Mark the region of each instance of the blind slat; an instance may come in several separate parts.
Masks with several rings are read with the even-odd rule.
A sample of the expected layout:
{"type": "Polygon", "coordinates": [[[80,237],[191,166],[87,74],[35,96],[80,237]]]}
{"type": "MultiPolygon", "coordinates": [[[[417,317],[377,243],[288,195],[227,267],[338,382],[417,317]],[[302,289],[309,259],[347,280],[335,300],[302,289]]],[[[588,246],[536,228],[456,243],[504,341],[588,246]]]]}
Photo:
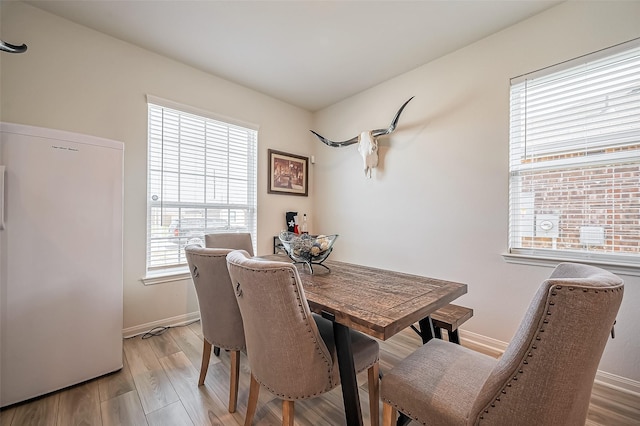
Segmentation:
{"type": "Polygon", "coordinates": [[[204,245],[204,234],[216,232],[251,232],[253,243],[257,242],[256,186],[257,148],[257,130],[241,127],[237,124],[220,121],[148,102],[148,200],[147,271],[154,271],[186,265],[184,246],[189,243],[199,242],[204,245]]]}
{"type": "Polygon", "coordinates": [[[535,77],[512,83],[510,99],[510,171],[509,236],[510,250],[517,253],[570,253],[578,258],[596,255],[640,264],[640,47],[636,45],[606,57],[599,51],[597,59],[581,58],[583,64],[555,72],[551,68],[546,74],[538,72],[535,77]]]}

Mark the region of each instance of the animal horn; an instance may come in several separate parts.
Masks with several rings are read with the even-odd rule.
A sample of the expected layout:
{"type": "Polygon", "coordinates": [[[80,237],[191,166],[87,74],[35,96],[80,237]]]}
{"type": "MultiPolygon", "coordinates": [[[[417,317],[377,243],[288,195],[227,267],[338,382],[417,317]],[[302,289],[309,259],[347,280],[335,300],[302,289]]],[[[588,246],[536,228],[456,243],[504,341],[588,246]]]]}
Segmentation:
{"type": "Polygon", "coordinates": [[[397,125],[400,116],[403,110],[406,106],[414,97],[413,96],[407,100],[400,108],[394,117],[390,125],[387,129],[376,129],[371,132],[372,136],[376,138],[380,136],[387,135],[394,131],[397,125]]]}
{"type": "Polygon", "coordinates": [[[358,136],[355,137],[345,141],[337,142],[332,141],[326,138],[312,130],[310,130],[318,139],[327,145],[333,147],[339,147],[351,145],[357,143],[359,138],[358,136]]]}
{"type": "Polygon", "coordinates": [[[27,49],[27,45],[25,44],[20,45],[22,46],[13,45],[4,41],[0,40],[0,50],[12,53],[22,53],[26,51],[27,49]]]}
{"type": "MultiPolygon", "coordinates": [[[[409,98],[400,108],[393,119],[389,127],[385,129],[379,129],[371,131],[371,135],[374,139],[380,136],[389,134],[395,130],[397,123],[402,112],[406,106],[414,97],[409,98]]],[[[348,140],[339,142],[332,141],[326,138],[314,131],[310,130],[318,139],[327,145],[333,147],[339,147],[351,145],[359,142],[359,136],[357,136],[348,140]]]]}

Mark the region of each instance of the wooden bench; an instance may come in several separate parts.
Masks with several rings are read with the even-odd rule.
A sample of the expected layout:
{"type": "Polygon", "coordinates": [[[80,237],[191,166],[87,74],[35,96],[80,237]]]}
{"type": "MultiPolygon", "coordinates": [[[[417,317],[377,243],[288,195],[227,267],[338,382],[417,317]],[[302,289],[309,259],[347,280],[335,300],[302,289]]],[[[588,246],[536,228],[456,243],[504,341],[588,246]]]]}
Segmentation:
{"type": "MultiPolygon", "coordinates": [[[[459,339],[458,328],[461,325],[473,316],[473,309],[453,304],[450,304],[432,313],[431,317],[434,329],[434,337],[442,339],[442,329],[447,330],[448,336],[450,342],[458,344],[460,343],[459,339]]],[[[423,338],[423,342],[430,340],[432,336],[423,336],[417,328],[412,325],[411,328],[419,334],[423,338]]]]}

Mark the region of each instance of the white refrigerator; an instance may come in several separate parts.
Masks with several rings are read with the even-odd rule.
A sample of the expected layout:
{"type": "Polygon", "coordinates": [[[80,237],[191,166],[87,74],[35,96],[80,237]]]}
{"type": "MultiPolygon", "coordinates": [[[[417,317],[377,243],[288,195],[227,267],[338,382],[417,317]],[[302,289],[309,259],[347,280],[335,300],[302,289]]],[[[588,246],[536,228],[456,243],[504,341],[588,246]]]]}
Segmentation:
{"type": "Polygon", "coordinates": [[[122,234],[123,183],[123,144],[115,141],[68,132],[0,122],[0,402],[1,408],[88,380],[122,368],[123,283],[122,234]]]}

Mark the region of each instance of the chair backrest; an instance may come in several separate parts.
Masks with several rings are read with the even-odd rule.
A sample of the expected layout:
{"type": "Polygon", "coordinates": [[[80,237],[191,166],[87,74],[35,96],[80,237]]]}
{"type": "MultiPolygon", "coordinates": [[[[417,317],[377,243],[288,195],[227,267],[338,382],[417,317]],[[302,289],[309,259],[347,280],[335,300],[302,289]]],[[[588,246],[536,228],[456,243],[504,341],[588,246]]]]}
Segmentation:
{"type": "Polygon", "coordinates": [[[232,249],[222,249],[204,248],[198,245],[190,245],[185,248],[186,257],[196,291],[200,311],[203,336],[207,341],[215,346],[230,350],[240,350],[245,348],[244,332],[241,315],[232,288],[226,262],[226,256],[232,249]]]}
{"type": "Polygon", "coordinates": [[[245,251],[233,251],[226,257],[234,291],[243,319],[249,364],[256,380],[280,398],[292,400],[312,396],[332,389],[339,379],[332,373],[333,361],[330,353],[322,338],[308,306],[304,291],[296,268],[291,263],[250,259],[245,251]]]}
{"type": "Polygon", "coordinates": [[[208,248],[221,248],[247,251],[252,258],[254,255],[252,241],[250,233],[214,233],[214,234],[205,234],[205,246],[208,248]]]}
{"type": "Polygon", "coordinates": [[[542,425],[585,425],[592,387],[598,365],[622,300],[623,292],[623,280],[600,268],[580,264],[562,263],[555,269],[550,278],[543,282],[534,297],[516,334],[484,385],[471,412],[470,423],[497,425],[531,424],[542,425]]]}

